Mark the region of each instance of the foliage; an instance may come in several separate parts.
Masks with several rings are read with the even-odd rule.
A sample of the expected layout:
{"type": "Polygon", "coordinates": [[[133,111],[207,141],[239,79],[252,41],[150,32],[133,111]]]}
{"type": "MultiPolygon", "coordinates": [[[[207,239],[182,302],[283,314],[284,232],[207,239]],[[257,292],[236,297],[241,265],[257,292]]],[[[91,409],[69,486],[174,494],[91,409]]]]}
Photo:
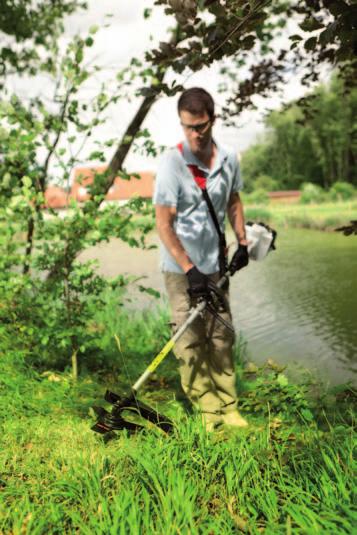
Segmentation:
{"type": "Polygon", "coordinates": [[[355,187],[351,184],[346,182],[340,181],[336,181],[331,187],[329,191],[329,197],[333,200],[338,201],[345,200],[349,200],[356,196],[357,192],[355,187]]]}
{"type": "MultiPolygon", "coordinates": [[[[132,224],[129,204],[124,215],[119,208],[110,206],[102,212],[100,218],[86,217],[81,216],[80,210],[73,207],[73,215],[63,219],[58,216],[39,224],[36,248],[32,266],[35,272],[32,276],[17,274],[8,270],[4,272],[0,280],[0,292],[2,305],[0,309],[0,316],[6,331],[16,338],[21,334],[26,337],[25,347],[31,348],[29,357],[33,364],[63,369],[69,365],[72,357],[74,374],[77,368],[77,355],[82,355],[80,363],[90,367],[90,355],[97,352],[102,332],[94,320],[96,311],[104,305],[104,291],[125,287],[128,281],[125,277],[119,276],[112,280],[107,280],[95,273],[95,264],[76,261],[69,266],[66,261],[67,237],[72,225],[78,223],[77,218],[81,219],[88,229],[87,246],[99,243],[114,235],[134,246],[144,246],[144,234],[152,227],[146,222],[144,233],[138,235],[137,225],[132,224]],[[36,274],[49,270],[62,257],[61,270],[50,280],[44,280],[36,274]]],[[[13,270],[15,266],[21,264],[22,258],[13,245],[13,232],[10,231],[2,246],[9,251],[13,250],[13,254],[4,255],[2,264],[13,270]]]]}
{"type": "Polygon", "coordinates": [[[298,189],[303,182],[310,182],[328,189],[335,181],[346,181],[354,183],[356,179],[354,170],[356,165],[355,156],[354,116],[357,103],[357,91],[352,89],[348,95],[344,95],[344,84],[334,77],[328,86],[320,86],[311,94],[309,112],[298,102],[293,102],[285,109],[271,113],[265,121],[268,132],[265,138],[256,145],[252,146],[242,155],[242,167],[244,176],[250,190],[256,187],[255,182],[259,176],[266,175],[273,178],[281,189],[298,189]]]}
{"type": "Polygon", "coordinates": [[[252,412],[262,413],[267,417],[278,417],[286,420],[300,418],[304,421],[309,422],[313,421],[312,402],[308,398],[309,387],[312,386],[308,383],[296,384],[290,382],[287,376],[284,372],[285,368],[278,365],[273,361],[270,358],[265,365],[260,368],[251,363],[245,368],[245,381],[243,385],[244,390],[241,394],[241,403],[242,409],[252,412]]]}
{"type": "MultiPolygon", "coordinates": [[[[270,402],[268,384],[259,379],[260,372],[247,372],[245,382],[260,381],[262,403],[255,412],[251,404],[245,413],[252,425],[248,431],[222,431],[211,436],[206,434],[197,416],[185,413],[181,404],[174,400],[172,390],[152,385],[142,397],[151,404],[160,403],[160,408],[176,421],[174,433],[165,436],[153,429],[133,435],[122,432],[113,440],[105,442],[90,430],[93,419],[89,414],[90,407],[99,403],[106,386],[85,375],[75,384],[68,373],[39,373],[27,367],[19,354],[4,355],[0,363],[0,416],[2,423],[0,458],[1,467],[0,530],[5,533],[20,532],[143,533],[183,533],[189,528],[192,534],[266,531],[275,535],[292,531],[346,534],[353,532],[353,439],[354,427],[351,390],[345,388],[330,393],[316,409],[321,418],[303,419],[292,408],[287,419],[276,417],[276,411],[267,411],[270,402]]],[[[285,380],[275,378],[273,388],[283,402],[286,389],[285,380]]],[[[290,385],[290,395],[294,407],[299,407],[298,389],[290,385]]]]}
{"type": "MultiPolygon", "coordinates": [[[[255,95],[268,96],[279,91],[286,81],[288,72],[293,72],[307,86],[318,81],[322,73],[333,68],[337,69],[339,77],[343,81],[347,95],[355,86],[357,68],[355,22],[357,12],[354,0],[338,0],[334,1],[318,0],[294,0],[287,2],[281,1],[265,2],[266,24],[266,31],[263,35],[258,32],[259,46],[253,37],[249,43],[256,54],[254,60],[248,62],[250,69],[250,77],[241,81],[236,71],[245,63],[244,51],[237,49],[231,56],[231,62],[223,69],[228,75],[228,82],[223,85],[222,90],[230,93],[223,108],[223,115],[229,124],[234,124],[235,117],[248,107],[255,107],[255,95]],[[290,40],[290,46],[285,46],[286,38],[290,40]],[[284,32],[285,40],[273,39],[281,37],[284,32]]],[[[231,3],[231,14],[238,5],[243,9],[248,3],[236,1],[231,3]]],[[[224,26],[226,13],[222,11],[215,24],[224,26]]],[[[303,111],[309,99],[304,96],[299,100],[303,111]]]]}
{"type": "Polygon", "coordinates": [[[324,231],[333,231],[339,226],[344,225],[350,220],[356,219],[357,209],[357,201],[339,201],[329,202],[325,193],[326,201],[318,204],[284,203],[269,204],[268,209],[265,208],[247,205],[245,209],[246,218],[257,221],[261,220],[269,224],[279,232],[279,228],[303,228],[324,231]]]}
{"type": "MultiPolygon", "coordinates": [[[[107,172],[96,173],[93,182],[89,187],[90,199],[84,208],[73,201],[69,205],[65,219],[53,210],[44,212],[46,190],[52,179],[52,172],[57,166],[57,181],[63,186],[68,186],[72,168],[83,157],[81,153],[96,127],[104,123],[107,108],[126,93],[128,72],[124,69],[113,86],[102,90],[89,104],[79,97],[79,92],[88,80],[97,70],[95,66],[88,67],[84,65],[86,49],[92,46],[95,29],[91,29],[88,37],[74,37],[62,55],[53,56],[52,76],[55,87],[53,103],[49,105],[45,96],[31,98],[25,104],[15,95],[3,100],[0,107],[1,126],[0,171],[0,225],[5,229],[0,239],[2,272],[1,285],[4,318],[9,314],[18,330],[26,331],[36,354],[33,362],[64,366],[72,356],[75,374],[77,353],[90,353],[96,339],[94,332],[89,332],[93,308],[100,308],[104,288],[121,286],[127,282],[122,276],[113,281],[107,281],[95,274],[95,267],[75,261],[77,251],[117,237],[134,247],[145,247],[145,237],[153,225],[152,219],[142,223],[133,222],[133,216],[140,212],[144,216],[152,213],[151,204],[139,198],[133,199],[124,207],[111,205],[101,209],[103,197],[102,188],[107,179],[107,172]],[[14,271],[22,268],[23,277],[14,271]]],[[[98,150],[87,152],[87,159],[102,159],[105,151],[113,144],[111,140],[96,144],[98,150]]],[[[131,178],[123,167],[120,173],[124,178],[131,178]]]]}
{"type": "Polygon", "coordinates": [[[264,204],[266,205],[269,201],[269,197],[267,192],[265,189],[259,188],[248,194],[244,196],[244,200],[245,199],[247,203],[259,205],[264,204]]]}
{"type": "Polygon", "coordinates": [[[316,184],[308,183],[304,183],[301,188],[302,194],[301,192],[300,202],[303,204],[316,203],[320,203],[324,201],[326,197],[322,188],[316,184]]]}
{"type": "MultiPolygon", "coordinates": [[[[262,221],[266,223],[271,223],[273,215],[271,210],[264,207],[249,204],[249,200],[247,198],[247,204],[245,204],[245,210],[244,208],[245,217],[247,221],[262,221]]],[[[245,196],[244,199],[245,199],[249,196],[245,196]]]]}
{"type": "Polygon", "coordinates": [[[356,195],[356,190],[352,184],[345,182],[336,181],[327,192],[323,190],[320,186],[310,183],[304,183],[301,188],[301,194],[300,201],[302,204],[319,203],[331,201],[347,201],[353,199],[356,195]]]}
{"type": "Polygon", "coordinates": [[[263,190],[268,192],[277,191],[279,190],[279,182],[275,179],[268,175],[262,174],[258,176],[254,182],[255,190],[263,190]]]}
{"type": "MultiPolygon", "coordinates": [[[[52,52],[57,48],[57,40],[63,29],[63,18],[78,9],[86,6],[85,2],[78,0],[54,0],[50,2],[43,0],[38,1],[30,0],[0,0],[0,30],[3,34],[2,38],[3,44],[0,48],[0,72],[1,76],[7,75],[12,72],[34,74],[39,71],[51,70],[53,66],[52,52]]],[[[0,76],[0,87],[4,86],[0,76]]]]}

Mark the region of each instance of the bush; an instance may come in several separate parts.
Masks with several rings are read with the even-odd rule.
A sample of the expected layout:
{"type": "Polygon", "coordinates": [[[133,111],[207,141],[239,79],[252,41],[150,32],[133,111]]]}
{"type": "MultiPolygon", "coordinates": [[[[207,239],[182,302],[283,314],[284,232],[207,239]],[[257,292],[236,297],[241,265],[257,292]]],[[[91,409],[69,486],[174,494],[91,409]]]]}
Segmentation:
{"type": "Polygon", "coordinates": [[[245,219],[248,221],[263,221],[267,223],[271,222],[272,218],[272,215],[270,211],[264,208],[260,207],[251,207],[247,206],[249,207],[245,207],[244,213],[245,215],[245,219]]]}
{"type": "Polygon", "coordinates": [[[263,190],[268,192],[271,191],[277,191],[281,189],[282,189],[280,184],[278,180],[275,179],[268,175],[261,174],[258,177],[254,182],[254,190],[263,190]]]}
{"type": "Polygon", "coordinates": [[[252,204],[265,204],[269,203],[269,198],[268,194],[265,190],[261,189],[257,189],[251,193],[244,196],[244,199],[245,203],[252,204]]]}
{"type": "Polygon", "coordinates": [[[356,194],[356,189],[351,183],[340,181],[336,181],[332,186],[329,191],[329,198],[335,201],[352,199],[356,194]]]}
{"type": "Polygon", "coordinates": [[[300,199],[301,204],[320,203],[326,200],[326,194],[321,187],[315,184],[311,183],[304,183],[301,188],[302,193],[300,199]]]}

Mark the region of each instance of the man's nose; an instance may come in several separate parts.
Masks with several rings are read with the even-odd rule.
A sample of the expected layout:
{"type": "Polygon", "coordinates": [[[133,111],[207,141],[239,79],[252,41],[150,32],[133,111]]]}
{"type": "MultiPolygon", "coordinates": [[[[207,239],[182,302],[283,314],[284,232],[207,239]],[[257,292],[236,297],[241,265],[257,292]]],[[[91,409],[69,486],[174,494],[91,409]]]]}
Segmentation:
{"type": "Polygon", "coordinates": [[[196,139],[200,137],[200,133],[198,131],[194,130],[192,130],[191,135],[193,139],[196,139]]]}

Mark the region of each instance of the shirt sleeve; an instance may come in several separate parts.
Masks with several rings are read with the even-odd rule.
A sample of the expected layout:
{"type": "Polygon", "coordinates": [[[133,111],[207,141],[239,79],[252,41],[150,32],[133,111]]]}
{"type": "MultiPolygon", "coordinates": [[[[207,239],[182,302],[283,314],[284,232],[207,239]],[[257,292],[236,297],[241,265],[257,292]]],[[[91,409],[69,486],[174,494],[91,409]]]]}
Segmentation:
{"type": "Polygon", "coordinates": [[[240,158],[236,155],[235,154],[234,160],[233,175],[232,184],[232,188],[231,193],[240,192],[243,188],[243,182],[241,174],[240,162],[240,158]]]}
{"type": "Polygon", "coordinates": [[[153,204],[176,207],[178,203],[180,189],[177,175],[174,155],[172,151],[170,151],[162,157],[159,163],[156,177],[153,198],[153,204]]]}

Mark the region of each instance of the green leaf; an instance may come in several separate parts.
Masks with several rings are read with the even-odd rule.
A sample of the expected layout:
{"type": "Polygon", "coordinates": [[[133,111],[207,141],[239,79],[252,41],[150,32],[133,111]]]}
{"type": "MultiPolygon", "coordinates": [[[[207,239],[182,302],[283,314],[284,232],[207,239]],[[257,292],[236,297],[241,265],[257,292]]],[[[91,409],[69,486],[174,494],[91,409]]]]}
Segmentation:
{"type": "Polygon", "coordinates": [[[142,292],[146,293],[156,298],[160,298],[160,292],[159,292],[154,289],[150,287],[145,287],[141,285],[139,285],[139,291],[142,292]]]}
{"type": "Polygon", "coordinates": [[[75,55],[75,59],[77,63],[81,63],[83,59],[83,49],[82,47],[78,49],[77,50],[75,55]]]}
{"type": "Polygon", "coordinates": [[[312,17],[308,17],[310,18],[307,18],[299,25],[302,30],[308,32],[309,32],[324,28],[324,24],[323,24],[312,17]]]}
{"type": "Polygon", "coordinates": [[[312,412],[308,409],[302,409],[301,412],[302,417],[306,420],[308,421],[312,421],[313,420],[313,416],[312,412]]]}
{"type": "Polygon", "coordinates": [[[304,44],[304,48],[309,51],[311,51],[315,49],[316,48],[317,38],[318,37],[314,36],[307,39],[307,40],[304,44]]]}
{"type": "Polygon", "coordinates": [[[296,34],[293,35],[288,38],[292,41],[301,41],[302,39],[302,37],[300,35],[296,34]]]}
{"type": "Polygon", "coordinates": [[[49,337],[50,336],[46,335],[42,337],[41,340],[41,344],[45,346],[45,344],[46,346],[49,340],[49,337]]]}
{"type": "Polygon", "coordinates": [[[278,383],[281,387],[289,385],[288,384],[288,379],[284,374],[280,373],[277,377],[277,381],[278,383]]]}
{"type": "Polygon", "coordinates": [[[32,186],[32,182],[30,177],[26,176],[24,176],[22,177],[22,181],[23,185],[27,188],[30,188],[32,186]]]}

